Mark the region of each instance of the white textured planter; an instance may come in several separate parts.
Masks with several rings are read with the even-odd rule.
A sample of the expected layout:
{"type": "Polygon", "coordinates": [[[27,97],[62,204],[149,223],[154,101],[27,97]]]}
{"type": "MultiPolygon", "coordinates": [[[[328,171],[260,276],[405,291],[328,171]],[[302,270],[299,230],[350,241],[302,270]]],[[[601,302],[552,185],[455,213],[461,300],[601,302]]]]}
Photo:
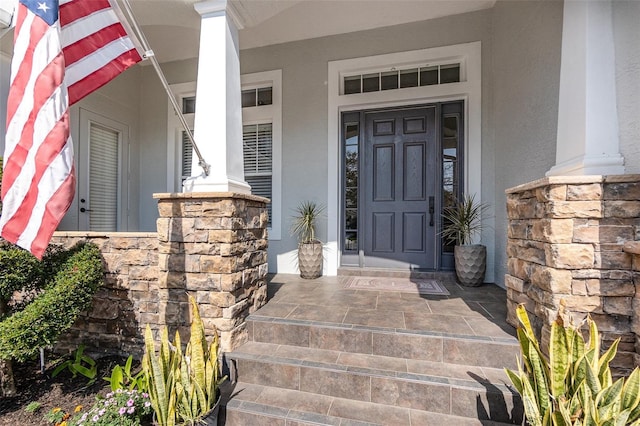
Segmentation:
{"type": "Polygon", "coordinates": [[[301,278],[310,279],[318,278],[322,275],[323,263],[323,246],[321,242],[314,242],[312,243],[301,243],[298,247],[298,265],[301,278]]]}
{"type": "Polygon", "coordinates": [[[467,286],[479,286],[483,284],[486,270],[486,247],[482,245],[465,245],[454,247],[454,254],[456,274],[460,284],[467,286]]]}

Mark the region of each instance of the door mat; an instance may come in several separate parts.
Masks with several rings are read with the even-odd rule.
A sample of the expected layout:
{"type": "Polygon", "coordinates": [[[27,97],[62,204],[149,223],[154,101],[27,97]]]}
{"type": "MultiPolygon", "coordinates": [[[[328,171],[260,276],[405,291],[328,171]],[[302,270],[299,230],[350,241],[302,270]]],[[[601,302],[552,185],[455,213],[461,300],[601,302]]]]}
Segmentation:
{"type": "Polygon", "coordinates": [[[401,278],[391,277],[352,277],[345,281],[344,287],[348,289],[363,290],[385,291],[404,292],[431,295],[448,295],[450,294],[444,286],[435,280],[431,279],[401,278]]]}

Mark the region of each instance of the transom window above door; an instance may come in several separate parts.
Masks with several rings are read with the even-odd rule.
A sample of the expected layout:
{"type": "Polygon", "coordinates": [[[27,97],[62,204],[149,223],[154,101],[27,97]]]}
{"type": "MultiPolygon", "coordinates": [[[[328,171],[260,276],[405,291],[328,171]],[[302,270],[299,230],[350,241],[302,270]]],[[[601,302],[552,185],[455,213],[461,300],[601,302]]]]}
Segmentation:
{"type": "Polygon", "coordinates": [[[461,65],[458,61],[453,63],[449,63],[421,66],[415,65],[397,68],[393,67],[383,70],[349,75],[343,76],[343,95],[373,92],[405,88],[426,86],[450,83],[461,82],[461,65]]]}

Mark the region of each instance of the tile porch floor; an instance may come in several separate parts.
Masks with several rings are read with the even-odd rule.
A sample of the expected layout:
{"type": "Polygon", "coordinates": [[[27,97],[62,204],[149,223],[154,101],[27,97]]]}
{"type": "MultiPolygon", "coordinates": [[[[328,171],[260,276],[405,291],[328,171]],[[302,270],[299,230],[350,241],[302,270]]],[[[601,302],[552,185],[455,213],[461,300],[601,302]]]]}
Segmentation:
{"type": "Polygon", "coordinates": [[[496,341],[514,342],[515,329],[506,322],[506,292],[494,284],[485,284],[479,287],[464,287],[456,283],[452,275],[439,274],[437,280],[450,292],[449,296],[429,295],[401,292],[346,289],[345,282],[350,276],[324,277],[313,280],[306,280],[294,275],[279,274],[271,277],[268,284],[268,303],[252,315],[256,317],[265,316],[314,323],[389,328],[399,330],[410,330],[432,335],[446,335],[450,334],[486,337],[496,341]]]}

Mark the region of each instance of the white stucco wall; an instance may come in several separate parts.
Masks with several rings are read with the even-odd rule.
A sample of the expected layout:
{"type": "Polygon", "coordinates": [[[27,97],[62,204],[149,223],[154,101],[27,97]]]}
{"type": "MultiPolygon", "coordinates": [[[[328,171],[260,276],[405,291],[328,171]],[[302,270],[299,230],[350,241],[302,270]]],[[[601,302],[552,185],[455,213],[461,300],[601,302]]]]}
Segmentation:
{"type": "Polygon", "coordinates": [[[544,177],[546,172],[555,162],[563,4],[559,1],[534,2],[524,1],[498,1],[493,10],[493,63],[491,75],[493,79],[492,120],[490,124],[495,153],[495,253],[496,283],[503,286],[506,267],[506,204],[505,189],[544,177]]]}
{"type": "Polygon", "coordinates": [[[616,63],[616,84],[620,150],[625,160],[625,173],[640,174],[640,24],[640,1],[613,1],[613,23],[616,63]]]}

